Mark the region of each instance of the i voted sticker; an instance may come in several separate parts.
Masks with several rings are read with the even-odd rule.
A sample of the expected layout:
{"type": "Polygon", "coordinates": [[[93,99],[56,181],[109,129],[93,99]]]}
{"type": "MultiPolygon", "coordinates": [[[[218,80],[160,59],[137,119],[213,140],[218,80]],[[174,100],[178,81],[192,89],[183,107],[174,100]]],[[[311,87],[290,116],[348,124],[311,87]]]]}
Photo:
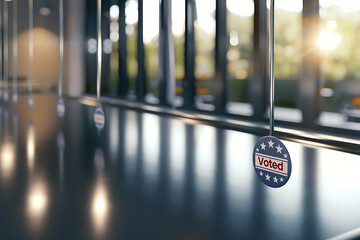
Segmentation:
{"type": "Polygon", "coordinates": [[[34,106],[34,98],[32,94],[31,93],[28,97],[28,105],[30,109],[31,107],[31,110],[34,106]]]}
{"type": "Polygon", "coordinates": [[[57,108],[56,106],[58,116],[61,118],[62,117],[65,115],[65,104],[63,98],[59,98],[57,102],[57,108]]]}
{"type": "Polygon", "coordinates": [[[13,93],[12,98],[13,103],[17,104],[18,102],[18,94],[17,93],[13,93]]]}
{"type": "Polygon", "coordinates": [[[103,109],[101,105],[95,108],[94,117],[94,121],[96,128],[100,131],[104,128],[105,124],[105,117],[103,109]]]}
{"type": "Polygon", "coordinates": [[[260,139],[256,144],[253,151],[253,162],[255,171],[260,179],[263,183],[270,187],[277,188],[282,186],[286,184],[290,177],[291,173],[291,161],[289,153],[284,145],[281,141],[274,137],[270,136],[267,136],[260,139]]]}

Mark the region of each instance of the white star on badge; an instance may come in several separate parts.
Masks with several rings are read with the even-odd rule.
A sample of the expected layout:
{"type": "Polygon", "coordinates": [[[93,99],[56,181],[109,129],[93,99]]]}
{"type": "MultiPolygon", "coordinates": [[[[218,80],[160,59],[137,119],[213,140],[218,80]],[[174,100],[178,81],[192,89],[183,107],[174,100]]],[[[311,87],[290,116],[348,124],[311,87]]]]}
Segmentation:
{"type": "Polygon", "coordinates": [[[280,181],[283,182],[283,178],[281,176],[280,181]]]}
{"type": "Polygon", "coordinates": [[[274,141],[273,143],[271,139],[268,143],[269,145],[269,147],[273,148],[274,141]]]}
{"type": "Polygon", "coordinates": [[[278,179],[275,177],[273,178],[274,182],[274,183],[278,183],[278,179]]]}
{"type": "Polygon", "coordinates": [[[259,152],[259,150],[260,149],[256,148],[256,151],[259,152]]]}
{"type": "Polygon", "coordinates": [[[259,145],[261,145],[261,149],[265,150],[266,146],[263,142],[262,144],[259,145]]]}
{"type": "Polygon", "coordinates": [[[281,146],[279,145],[275,148],[277,149],[277,153],[281,153],[281,152],[283,148],[279,147],[281,146]]]}
{"type": "Polygon", "coordinates": [[[266,176],[265,174],[266,180],[270,181],[270,177],[267,173],[266,176]]]}
{"type": "Polygon", "coordinates": [[[284,158],[287,158],[287,154],[284,154],[284,158]]]}
{"type": "Polygon", "coordinates": [[[262,171],[259,173],[261,177],[262,175],[263,177],[263,172],[262,171]]]}

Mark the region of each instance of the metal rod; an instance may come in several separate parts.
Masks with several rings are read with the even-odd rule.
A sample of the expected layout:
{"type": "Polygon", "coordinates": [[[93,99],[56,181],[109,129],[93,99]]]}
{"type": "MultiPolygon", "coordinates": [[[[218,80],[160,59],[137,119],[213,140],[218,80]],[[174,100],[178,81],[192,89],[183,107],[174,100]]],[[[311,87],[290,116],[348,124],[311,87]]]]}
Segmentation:
{"type": "Polygon", "coordinates": [[[4,96],[3,96],[5,101],[7,101],[8,93],[8,79],[9,75],[8,70],[8,60],[9,48],[8,39],[9,35],[8,30],[8,4],[9,4],[6,0],[4,3],[4,96]]]}
{"type": "Polygon", "coordinates": [[[101,82],[101,73],[102,55],[102,48],[101,29],[101,0],[98,0],[97,5],[98,5],[97,20],[98,41],[97,57],[98,62],[97,67],[97,100],[100,105],[100,100],[101,82]]]}
{"type": "Polygon", "coordinates": [[[13,0],[13,76],[12,80],[13,94],[17,94],[17,58],[18,54],[17,41],[17,0],[13,0]]]}
{"type": "Polygon", "coordinates": [[[274,94],[275,90],[274,83],[274,6],[275,0],[271,0],[270,13],[270,28],[269,33],[270,31],[269,41],[269,45],[270,65],[270,120],[270,128],[269,132],[270,136],[274,136],[274,94]]]}
{"type": "Polygon", "coordinates": [[[31,95],[32,93],[32,87],[33,69],[33,0],[29,0],[29,67],[28,72],[29,76],[29,81],[28,90],[31,95]]]}
{"type": "Polygon", "coordinates": [[[3,2],[1,3],[0,1],[0,98],[2,97],[3,93],[3,88],[2,90],[3,84],[3,57],[2,59],[3,53],[3,46],[2,48],[3,40],[3,35],[1,30],[3,25],[3,2]]]}
{"type": "Polygon", "coordinates": [[[58,96],[61,97],[62,97],[63,79],[63,64],[64,46],[64,27],[63,4],[63,0],[59,0],[59,20],[60,38],[59,57],[59,73],[58,92],[58,96]]]}

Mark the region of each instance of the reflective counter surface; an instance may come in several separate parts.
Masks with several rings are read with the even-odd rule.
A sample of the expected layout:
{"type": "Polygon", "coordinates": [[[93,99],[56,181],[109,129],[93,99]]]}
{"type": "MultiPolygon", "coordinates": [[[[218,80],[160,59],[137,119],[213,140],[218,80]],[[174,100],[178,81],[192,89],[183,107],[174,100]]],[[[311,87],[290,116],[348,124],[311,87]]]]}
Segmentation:
{"type": "Polygon", "coordinates": [[[252,150],[259,137],[251,134],[217,128],[172,118],[105,105],[106,126],[99,134],[92,120],[94,107],[85,105],[73,100],[65,99],[66,113],[64,118],[57,117],[56,110],[57,97],[53,95],[35,95],[35,109],[29,110],[27,106],[27,95],[19,97],[19,105],[0,103],[0,239],[322,239],[331,237],[360,227],[360,156],[321,148],[310,148],[297,143],[284,141],[291,155],[293,165],[291,178],[284,187],[277,189],[266,187],[256,176],[252,163],[252,150]]]}

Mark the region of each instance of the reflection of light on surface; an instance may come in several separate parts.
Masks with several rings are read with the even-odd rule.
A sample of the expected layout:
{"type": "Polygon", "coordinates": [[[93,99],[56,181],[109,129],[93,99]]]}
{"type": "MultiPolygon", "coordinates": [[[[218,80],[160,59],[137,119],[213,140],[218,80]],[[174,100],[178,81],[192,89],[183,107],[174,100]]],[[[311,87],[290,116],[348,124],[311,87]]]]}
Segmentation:
{"type": "Polygon", "coordinates": [[[119,112],[117,108],[113,108],[111,112],[110,121],[110,150],[112,154],[114,154],[118,152],[119,144],[119,135],[124,133],[119,133],[119,112]]]}
{"type": "Polygon", "coordinates": [[[215,25],[216,23],[213,15],[215,11],[215,1],[213,0],[197,0],[196,3],[197,16],[197,20],[194,22],[207,33],[209,34],[214,33],[215,29],[215,25]]]}
{"type": "Polygon", "coordinates": [[[10,177],[14,174],[13,173],[15,162],[15,149],[14,145],[9,142],[4,142],[2,146],[1,147],[1,172],[1,177],[7,179],[12,178],[10,177]]]}
{"type": "MultiPolygon", "coordinates": [[[[254,142],[254,138],[252,135],[234,131],[226,131],[224,135],[226,138],[226,153],[224,161],[226,174],[226,182],[229,204],[232,211],[228,213],[235,216],[239,215],[244,216],[244,218],[251,216],[252,208],[243,206],[251,206],[252,202],[252,193],[254,188],[250,183],[254,177],[254,173],[251,156],[252,156],[252,145],[254,142]]],[[[233,221],[228,223],[236,227],[238,223],[233,221]]],[[[245,226],[246,227],[247,222],[244,222],[245,226]]]]}
{"type": "Polygon", "coordinates": [[[359,171],[360,167],[359,156],[357,155],[320,148],[318,151],[318,175],[317,198],[321,221],[334,231],[338,233],[348,231],[350,226],[357,227],[359,223],[360,210],[359,206],[360,198],[360,182],[359,171]]]}
{"type": "Polygon", "coordinates": [[[332,20],[328,21],[326,25],[329,30],[333,31],[337,29],[337,22],[335,20],[332,20]]]}
{"type": "Polygon", "coordinates": [[[208,126],[203,125],[195,126],[195,144],[196,142],[195,151],[195,180],[197,192],[198,206],[199,213],[202,215],[210,214],[211,204],[213,201],[213,195],[215,179],[215,128],[208,126]]]}
{"type": "Polygon", "coordinates": [[[42,221],[43,218],[47,208],[48,202],[46,187],[43,182],[39,181],[35,181],[30,187],[30,191],[27,198],[27,208],[28,214],[31,219],[30,224],[37,228],[41,225],[42,221]]]}
{"type": "Polygon", "coordinates": [[[143,26],[144,24],[143,31],[143,40],[144,44],[148,44],[159,35],[159,0],[145,0],[147,1],[143,1],[143,10],[144,8],[143,15],[143,26]]]}
{"type": "Polygon", "coordinates": [[[160,139],[159,132],[159,117],[155,115],[146,113],[143,116],[143,137],[144,159],[144,165],[145,175],[152,180],[156,177],[158,172],[159,156],[159,143],[160,139]]]}
{"type": "Polygon", "coordinates": [[[341,35],[336,33],[325,30],[322,30],[319,35],[318,42],[319,47],[325,50],[334,50],[339,44],[341,40],[341,35]]]}
{"type": "Polygon", "coordinates": [[[127,25],[132,25],[137,23],[138,21],[138,1],[136,0],[127,0],[125,6],[125,21],[127,25]]]}
{"type": "Polygon", "coordinates": [[[339,7],[340,9],[346,13],[348,13],[358,11],[360,10],[360,1],[356,0],[320,0],[320,4],[321,8],[327,8],[333,6],[339,7]]]}
{"type": "Polygon", "coordinates": [[[108,198],[105,186],[101,183],[98,183],[95,187],[95,188],[92,199],[91,209],[91,213],[94,226],[97,233],[101,233],[105,230],[109,208],[108,198]]]}
{"type": "Polygon", "coordinates": [[[185,0],[174,0],[176,1],[172,1],[172,31],[174,35],[174,36],[178,37],[183,35],[185,31],[185,0]]]}
{"type": "Polygon", "coordinates": [[[102,173],[104,170],[105,164],[105,160],[103,152],[100,148],[98,148],[95,150],[94,157],[94,161],[96,170],[98,174],[102,173]]]}
{"type": "Polygon", "coordinates": [[[126,133],[125,138],[126,136],[126,145],[125,143],[126,152],[127,156],[134,157],[136,157],[138,145],[138,135],[137,120],[136,113],[133,111],[127,111],[126,114],[126,133]]]}
{"type": "Polygon", "coordinates": [[[117,5],[113,5],[111,6],[109,11],[111,20],[117,20],[119,17],[119,7],[117,5]]]}
{"type": "Polygon", "coordinates": [[[241,0],[243,1],[235,0],[227,0],[226,5],[227,5],[227,9],[232,13],[236,15],[238,15],[242,17],[249,17],[253,15],[254,13],[254,2],[251,0],[241,0]]]}
{"type": "Polygon", "coordinates": [[[170,151],[170,159],[171,157],[170,165],[170,169],[171,173],[170,175],[172,179],[176,185],[180,185],[183,181],[184,177],[185,161],[185,128],[184,123],[178,120],[174,120],[172,121],[171,122],[171,128],[170,151]]]}
{"type": "Polygon", "coordinates": [[[215,182],[216,178],[215,173],[215,128],[213,127],[202,125],[196,125],[195,128],[195,181],[197,213],[201,216],[207,216],[211,215],[213,201],[215,182]]]}
{"type": "Polygon", "coordinates": [[[28,126],[27,141],[27,154],[28,168],[31,169],[32,169],[34,165],[35,149],[35,138],[34,125],[31,123],[30,122],[28,126]]]}

